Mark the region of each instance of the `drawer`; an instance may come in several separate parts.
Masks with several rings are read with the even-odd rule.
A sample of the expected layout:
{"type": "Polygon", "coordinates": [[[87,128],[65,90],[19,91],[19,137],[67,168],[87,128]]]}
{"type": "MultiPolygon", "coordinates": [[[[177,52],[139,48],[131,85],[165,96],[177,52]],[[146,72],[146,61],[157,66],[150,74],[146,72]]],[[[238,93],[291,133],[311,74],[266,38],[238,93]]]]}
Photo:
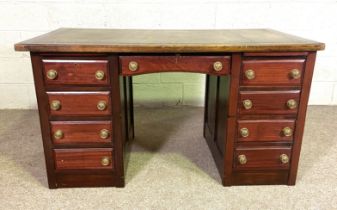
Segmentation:
{"type": "Polygon", "coordinates": [[[224,75],[229,74],[230,68],[230,56],[175,56],[120,56],[120,60],[122,72],[122,74],[127,76],[132,75],[148,73],[161,72],[176,72],[174,71],[192,72],[209,74],[220,75],[224,75]]]}
{"type": "Polygon", "coordinates": [[[55,161],[55,166],[56,170],[69,170],[74,169],[72,170],[81,169],[110,169],[110,170],[114,168],[113,156],[111,148],[97,148],[93,149],[92,148],[88,149],[54,149],[55,161]]]}
{"type": "Polygon", "coordinates": [[[253,169],[251,168],[260,169],[288,169],[290,160],[291,147],[238,147],[235,149],[234,160],[234,169],[253,169]]]}
{"type": "Polygon", "coordinates": [[[241,75],[241,86],[274,86],[278,85],[283,86],[300,86],[302,78],[305,59],[295,59],[293,60],[247,60],[243,61],[243,65],[241,75]]]}
{"type": "Polygon", "coordinates": [[[268,141],[292,141],[293,139],[295,124],[295,120],[239,120],[237,128],[237,137],[238,135],[237,141],[242,142],[246,142],[257,141],[261,142],[268,141]]]}
{"type": "Polygon", "coordinates": [[[96,143],[110,143],[112,139],[112,128],[111,121],[51,121],[51,131],[52,137],[54,144],[75,144],[96,143]]]}
{"type": "Polygon", "coordinates": [[[298,90],[294,90],[290,91],[240,91],[240,98],[238,106],[239,113],[244,114],[296,114],[298,110],[299,105],[299,101],[300,91],[298,90]]]}
{"type": "Polygon", "coordinates": [[[66,84],[71,85],[108,85],[110,81],[109,77],[108,64],[108,60],[55,60],[43,59],[43,64],[45,83],[48,85],[66,84]]]}
{"type": "Polygon", "coordinates": [[[50,114],[56,116],[62,115],[67,116],[91,116],[96,115],[94,116],[110,115],[111,111],[110,92],[108,91],[102,91],[98,92],[47,92],[48,96],[49,103],[50,109],[50,114]]]}

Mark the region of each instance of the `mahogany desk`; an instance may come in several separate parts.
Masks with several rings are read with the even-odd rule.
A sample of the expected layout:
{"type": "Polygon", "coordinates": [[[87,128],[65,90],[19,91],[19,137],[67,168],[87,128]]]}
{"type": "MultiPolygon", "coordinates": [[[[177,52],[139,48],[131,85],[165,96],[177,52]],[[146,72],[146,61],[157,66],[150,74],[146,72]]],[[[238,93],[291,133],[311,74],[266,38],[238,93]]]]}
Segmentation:
{"type": "Polygon", "coordinates": [[[324,44],[268,29],[237,30],[136,30],[82,29],[71,29],[63,28],[41,36],[16,44],[15,49],[19,51],[30,51],[34,76],[48,178],[49,188],[95,186],[124,186],[124,156],[128,142],[134,137],[132,82],[132,75],[160,72],[194,72],[207,74],[204,123],[204,135],[219,170],[224,186],[256,184],[295,184],[309,93],[317,50],[324,50],[324,44]]]}

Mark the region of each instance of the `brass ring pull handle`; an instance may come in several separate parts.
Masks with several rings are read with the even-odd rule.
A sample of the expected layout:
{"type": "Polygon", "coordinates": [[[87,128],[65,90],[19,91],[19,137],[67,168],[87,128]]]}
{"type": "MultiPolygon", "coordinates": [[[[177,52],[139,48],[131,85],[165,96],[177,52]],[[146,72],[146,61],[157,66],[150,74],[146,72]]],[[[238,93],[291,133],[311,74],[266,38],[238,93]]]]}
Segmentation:
{"type": "Polygon", "coordinates": [[[99,101],[97,104],[97,109],[101,111],[104,111],[107,107],[107,105],[105,101],[99,101]]]}
{"type": "Polygon", "coordinates": [[[299,79],[301,76],[301,74],[299,70],[297,69],[292,69],[290,72],[290,74],[291,78],[295,79],[299,79]]]}
{"type": "Polygon", "coordinates": [[[52,102],[51,100],[50,107],[51,109],[55,111],[60,110],[61,106],[61,102],[58,100],[53,100],[52,102]]]}
{"type": "Polygon", "coordinates": [[[243,165],[247,163],[247,159],[245,155],[242,154],[238,156],[238,160],[241,165],[243,165]]]}
{"type": "Polygon", "coordinates": [[[280,161],[284,164],[288,163],[289,162],[289,158],[288,155],[284,154],[281,154],[280,157],[280,161]]]}
{"type": "Polygon", "coordinates": [[[249,136],[249,132],[248,128],[241,128],[240,131],[241,136],[244,137],[248,137],[249,136]]]}
{"type": "Polygon", "coordinates": [[[138,70],[138,63],[135,61],[130,61],[129,64],[129,69],[130,71],[134,71],[138,70]]]}
{"type": "Polygon", "coordinates": [[[108,138],[110,134],[109,130],[105,129],[101,129],[103,130],[100,130],[99,136],[101,137],[99,138],[106,139],[108,138]]]}
{"type": "Polygon", "coordinates": [[[289,127],[284,127],[282,130],[284,136],[289,137],[293,135],[293,132],[291,128],[289,127]]]}
{"type": "Polygon", "coordinates": [[[110,161],[109,157],[105,156],[101,158],[101,165],[104,166],[109,166],[110,165],[110,161]]]}
{"type": "Polygon", "coordinates": [[[105,76],[104,72],[100,70],[98,70],[97,72],[96,70],[95,77],[97,80],[103,80],[105,76]]]}
{"type": "Polygon", "coordinates": [[[213,69],[218,72],[222,70],[223,68],[223,66],[221,62],[219,61],[217,61],[213,63],[213,69]]]}
{"type": "Polygon", "coordinates": [[[255,78],[255,74],[254,70],[250,69],[249,69],[245,71],[245,77],[249,80],[251,80],[255,78]]]}
{"type": "Polygon", "coordinates": [[[53,137],[54,135],[54,138],[58,140],[58,139],[62,139],[64,135],[63,131],[61,130],[57,130],[55,131],[53,137]]]}
{"type": "Polygon", "coordinates": [[[48,79],[52,80],[56,79],[56,78],[58,74],[56,70],[52,69],[51,69],[47,71],[47,75],[46,75],[48,79]]]}
{"type": "Polygon", "coordinates": [[[287,106],[289,109],[293,109],[297,108],[297,104],[296,100],[292,99],[289,99],[287,102],[287,106]]]}
{"type": "Polygon", "coordinates": [[[251,109],[253,105],[251,100],[247,99],[246,100],[242,100],[244,101],[242,102],[244,107],[246,110],[251,109]]]}

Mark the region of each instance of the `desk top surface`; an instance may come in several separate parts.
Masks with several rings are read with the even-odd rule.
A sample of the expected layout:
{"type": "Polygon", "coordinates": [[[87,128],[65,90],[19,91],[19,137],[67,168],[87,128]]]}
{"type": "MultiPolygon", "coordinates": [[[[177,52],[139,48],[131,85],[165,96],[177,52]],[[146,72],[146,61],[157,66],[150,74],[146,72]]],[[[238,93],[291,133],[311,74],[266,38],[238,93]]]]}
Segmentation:
{"type": "Polygon", "coordinates": [[[19,43],[15,45],[15,50],[20,51],[45,52],[116,52],[143,53],[162,53],[169,52],[176,53],[209,52],[251,52],[274,51],[311,51],[324,50],[325,44],[295,36],[269,29],[249,29],[227,30],[144,30],[122,29],[85,29],[61,28],[51,32],[19,43]]]}

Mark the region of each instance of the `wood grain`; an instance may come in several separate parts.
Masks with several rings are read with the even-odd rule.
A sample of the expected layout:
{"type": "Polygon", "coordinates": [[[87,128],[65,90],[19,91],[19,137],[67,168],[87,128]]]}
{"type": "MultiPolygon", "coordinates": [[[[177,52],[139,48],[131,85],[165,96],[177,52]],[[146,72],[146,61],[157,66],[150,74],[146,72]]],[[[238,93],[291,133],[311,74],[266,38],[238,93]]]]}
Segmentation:
{"type": "MultiPolygon", "coordinates": [[[[223,162],[223,148],[220,148],[222,143],[216,141],[223,141],[223,139],[218,139],[221,138],[217,133],[218,127],[217,129],[217,119],[219,114],[218,110],[219,102],[218,98],[219,92],[219,77],[212,75],[207,75],[206,78],[205,104],[204,123],[204,132],[203,132],[206,142],[207,143],[215,162],[218,169],[221,177],[223,178],[224,171],[223,162]]],[[[226,125],[218,125],[218,126],[222,127],[226,125]]],[[[223,129],[222,132],[226,132],[223,129]]],[[[221,130],[218,131],[221,132],[221,130]]],[[[222,90],[225,91],[227,90],[222,90]]],[[[223,97],[225,96],[220,96],[223,97]]]]}
{"type": "Polygon", "coordinates": [[[31,52],[31,59],[33,70],[34,82],[38,108],[42,140],[44,151],[45,162],[46,166],[48,182],[48,186],[51,190],[57,187],[55,178],[54,167],[54,155],[52,150],[53,146],[51,138],[49,119],[48,98],[46,92],[45,86],[44,85],[43,74],[42,59],[40,55],[31,52]]]}
{"type": "Polygon", "coordinates": [[[224,75],[229,74],[230,66],[230,56],[188,56],[176,55],[174,56],[120,56],[120,63],[123,76],[128,76],[142,74],[160,72],[189,72],[209,74],[216,75],[224,75]],[[221,62],[223,66],[222,71],[215,71],[213,67],[213,62],[221,62]],[[129,68],[129,63],[132,61],[138,63],[138,69],[135,71],[131,71],[129,68]]]}
{"type": "Polygon", "coordinates": [[[298,110],[299,102],[300,91],[296,90],[290,91],[240,91],[240,98],[238,102],[238,108],[240,114],[292,114],[296,115],[298,110]],[[293,109],[289,109],[287,106],[287,101],[290,99],[294,99],[298,104],[297,108],[293,109]],[[245,109],[242,102],[247,99],[251,100],[253,105],[251,109],[245,109]]]}
{"type": "Polygon", "coordinates": [[[55,111],[50,109],[50,114],[54,116],[88,116],[92,115],[97,116],[102,116],[111,114],[110,91],[103,91],[97,92],[91,91],[93,92],[47,92],[48,96],[49,103],[50,105],[53,100],[57,100],[61,102],[61,108],[55,111]],[[105,101],[108,107],[104,110],[98,110],[97,105],[99,101],[105,101]]]}
{"type": "Polygon", "coordinates": [[[54,144],[77,144],[82,145],[80,144],[95,143],[111,143],[112,138],[113,134],[111,121],[50,121],[52,134],[59,130],[63,131],[63,137],[59,139],[52,137],[54,144]],[[109,136],[104,139],[100,137],[100,132],[103,128],[109,131],[109,136]]]}
{"type": "Polygon", "coordinates": [[[125,154],[126,146],[126,139],[127,137],[125,131],[127,127],[125,123],[127,119],[123,120],[122,115],[124,105],[122,100],[123,96],[123,86],[124,86],[122,82],[123,78],[120,74],[118,63],[118,56],[112,54],[109,58],[109,69],[112,80],[110,88],[111,88],[112,97],[111,98],[111,104],[113,104],[112,109],[112,119],[114,135],[113,137],[114,139],[115,176],[116,178],[115,187],[125,187],[125,176],[124,176],[126,168],[124,164],[127,164],[124,158],[125,154]]]}
{"type": "Polygon", "coordinates": [[[107,85],[110,83],[109,72],[107,71],[108,65],[108,60],[65,60],[47,59],[43,59],[44,74],[45,82],[48,85],[58,84],[59,85],[107,85]],[[57,77],[54,79],[48,79],[46,75],[49,70],[53,70],[57,71],[57,77]],[[96,79],[95,74],[98,70],[104,72],[105,77],[101,80],[96,79]]]}
{"type": "Polygon", "coordinates": [[[113,156],[111,148],[92,148],[88,149],[54,149],[55,159],[55,166],[56,170],[79,169],[105,169],[112,170],[114,167],[114,163],[113,156]],[[104,157],[108,157],[111,163],[107,166],[103,166],[101,163],[101,159],[104,157]]]}
{"type": "MultiPolygon", "coordinates": [[[[242,57],[240,53],[234,53],[232,56],[231,73],[229,81],[230,81],[229,88],[229,97],[225,100],[227,100],[227,106],[228,112],[227,116],[221,116],[227,118],[227,127],[225,131],[226,133],[224,140],[225,142],[225,150],[223,159],[224,175],[222,182],[224,186],[230,186],[232,183],[231,179],[232,179],[233,162],[234,150],[234,145],[236,134],[236,121],[238,116],[237,110],[238,104],[237,102],[239,98],[239,78],[242,62],[242,57]]],[[[226,107],[222,107],[223,110],[226,107]]]]}
{"type": "Polygon", "coordinates": [[[267,86],[300,86],[301,84],[303,73],[304,59],[291,59],[293,60],[287,59],[270,59],[266,60],[243,60],[243,69],[241,73],[241,86],[260,86],[262,85],[267,86]],[[297,79],[292,78],[290,74],[292,69],[298,69],[301,75],[301,77],[297,79]],[[244,73],[248,70],[253,70],[255,73],[255,79],[247,79],[244,73]]]}
{"type": "Polygon", "coordinates": [[[178,53],[205,52],[209,53],[214,52],[238,52],[293,51],[312,51],[323,50],[325,45],[322,43],[306,39],[269,29],[212,30],[142,30],[108,29],[84,29],[62,28],[32,39],[21,42],[15,45],[15,50],[20,51],[49,52],[113,52],[125,53],[123,52],[138,53],[151,52],[164,53],[169,52],[178,53]]]}
{"type": "Polygon", "coordinates": [[[290,171],[288,183],[290,185],[295,185],[296,180],[299,161],[301,148],[303,137],[306,114],[309,97],[314,68],[316,56],[316,52],[310,52],[307,58],[305,66],[305,74],[303,80],[302,90],[300,98],[301,102],[299,109],[296,126],[296,130],[295,139],[292,152],[292,155],[290,171]]]}
{"type": "Polygon", "coordinates": [[[271,146],[269,147],[237,147],[235,150],[234,157],[234,170],[257,169],[267,170],[272,169],[288,169],[289,167],[289,163],[283,164],[280,160],[280,155],[282,154],[286,154],[291,160],[291,147],[275,147],[271,146]],[[238,162],[238,156],[241,155],[245,155],[247,159],[247,163],[242,165],[238,162]]]}
{"type": "Polygon", "coordinates": [[[96,171],[92,174],[62,174],[58,173],[54,176],[56,176],[56,183],[57,187],[63,188],[76,187],[100,187],[115,186],[116,180],[115,175],[114,177],[111,173],[109,174],[98,174],[96,171]]]}
{"type": "Polygon", "coordinates": [[[270,119],[266,120],[238,120],[237,135],[238,136],[237,141],[242,142],[249,142],[253,141],[264,142],[264,141],[268,142],[279,141],[286,142],[290,142],[293,140],[293,136],[294,134],[291,136],[285,136],[282,131],[283,128],[288,127],[292,129],[294,133],[295,121],[296,120],[281,120],[270,119]],[[249,136],[245,137],[242,137],[239,130],[243,128],[247,128],[249,131],[249,136]]]}
{"type": "Polygon", "coordinates": [[[265,171],[261,172],[251,171],[237,171],[233,172],[232,180],[232,184],[235,185],[269,185],[274,184],[272,185],[281,184],[286,184],[288,179],[288,171],[265,171]]]}

